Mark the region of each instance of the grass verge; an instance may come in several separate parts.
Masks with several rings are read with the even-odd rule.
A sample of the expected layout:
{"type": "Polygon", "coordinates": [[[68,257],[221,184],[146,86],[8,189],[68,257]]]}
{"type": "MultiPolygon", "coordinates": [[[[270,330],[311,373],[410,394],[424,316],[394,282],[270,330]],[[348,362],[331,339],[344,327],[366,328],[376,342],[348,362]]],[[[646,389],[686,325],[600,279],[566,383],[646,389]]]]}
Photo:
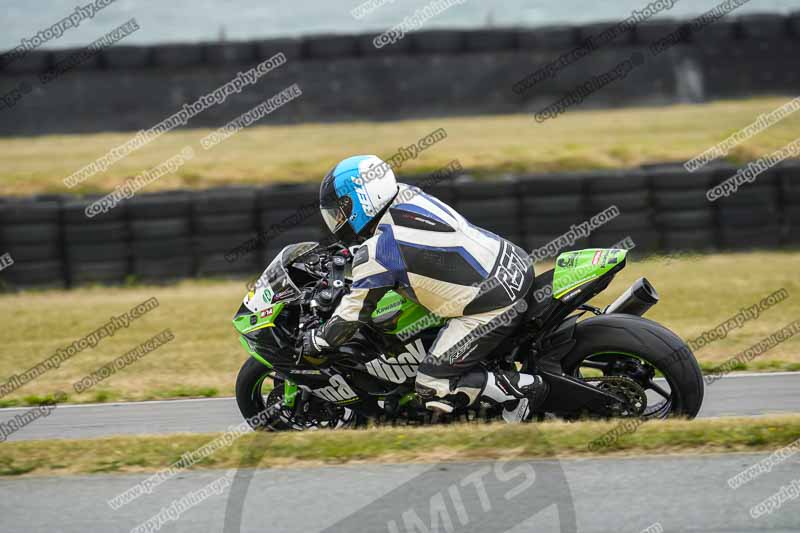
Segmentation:
{"type": "MultiPolygon", "coordinates": [[[[634,432],[623,435],[609,446],[590,451],[587,444],[617,427],[619,421],[570,423],[559,422],[525,425],[464,425],[422,428],[383,428],[353,431],[270,434],[247,434],[198,463],[192,468],[297,467],[372,462],[429,462],[487,460],[503,458],[561,458],[597,455],[743,452],[769,450],[786,445],[796,439],[800,433],[800,414],[759,418],[731,418],[687,421],[683,420],[660,421],[643,424],[634,432]]],[[[164,468],[179,460],[182,454],[198,449],[220,435],[216,434],[118,437],[98,439],[8,442],[0,446],[0,476],[107,473],[112,472],[149,472],[164,468]]]]}
{"type": "MultiPolygon", "coordinates": [[[[62,180],[112,149],[130,140],[136,132],[81,135],[60,135],[0,139],[0,195],[51,192],[108,192],[127,179],[174,156],[185,146],[195,147],[195,158],[175,172],[147,186],[147,191],[180,188],[205,188],[231,184],[318,181],[338,161],[351,154],[373,153],[386,158],[436,129],[444,128],[449,136],[404,165],[398,174],[432,171],[455,159],[477,174],[560,171],[595,168],[619,168],[666,161],[686,161],[754,121],[760,115],[785,104],[789,98],[757,98],[704,104],[572,112],[541,124],[528,114],[439,118],[385,122],[361,122],[280,126],[254,126],[241,132],[209,152],[200,148],[200,139],[209,133],[209,129],[188,129],[168,133],[75,188],[67,191],[62,180]]],[[[784,146],[796,138],[800,116],[791,116],[730,151],[729,161],[744,163],[784,146]]]]}

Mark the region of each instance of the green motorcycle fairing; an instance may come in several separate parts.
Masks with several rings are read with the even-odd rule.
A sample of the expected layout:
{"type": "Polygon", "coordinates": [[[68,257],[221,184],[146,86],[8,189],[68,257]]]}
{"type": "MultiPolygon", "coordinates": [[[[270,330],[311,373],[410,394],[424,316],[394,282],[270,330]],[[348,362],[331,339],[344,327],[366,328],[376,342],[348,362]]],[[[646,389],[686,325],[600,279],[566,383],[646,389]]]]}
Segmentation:
{"type": "Polygon", "coordinates": [[[394,291],[388,291],[378,302],[376,308],[371,315],[372,321],[379,321],[391,317],[391,329],[386,330],[389,334],[396,335],[402,334],[411,336],[423,330],[443,324],[444,320],[421,305],[409,299],[394,291]]]}
{"type": "Polygon", "coordinates": [[[615,272],[624,267],[628,250],[618,249],[585,249],[560,254],[557,258],[553,275],[552,288],[552,296],[556,299],[563,299],[577,289],[593,281],[615,272]]]}
{"type": "MultiPolygon", "coordinates": [[[[396,335],[404,334],[410,337],[424,330],[439,326],[443,323],[443,319],[412,300],[406,298],[394,291],[389,291],[381,298],[372,314],[372,320],[377,321],[392,316],[392,328],[385,331],[389,334],[396,335]]],[[[285,306],[285,302],[279,302],[272,304],[265,302],[259,291],[251,291],[244,301],[250,305],[243,305],[233,320],[233,324],[240,336],[240,342],[249,354],[268,367],[272,366],[262,354],[258,354],[251,346],[244,335],[263,328],[273,327],[275,321],[285,306]],[[260,302],[257,312],[251,312],[253,302],[260,302]]]]}

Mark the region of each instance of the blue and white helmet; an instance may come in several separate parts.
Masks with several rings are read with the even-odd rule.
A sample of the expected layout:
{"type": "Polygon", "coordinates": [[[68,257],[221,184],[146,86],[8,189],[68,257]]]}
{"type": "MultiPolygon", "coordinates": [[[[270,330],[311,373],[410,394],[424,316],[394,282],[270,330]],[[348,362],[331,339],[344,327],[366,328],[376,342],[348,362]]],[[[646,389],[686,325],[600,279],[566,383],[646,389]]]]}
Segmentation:
{"type": "Polygon", "coordinates": [[[398,192],[398,187],[394,173],[389,165],[374,155],[351,156],[337,164],[324,178],[320,190],[320,207],[323,218],[327,226],[334,235],[348,245],[356,243],[360,237],[366,237],[374,228],[373,222],[383,214],[398,192]]]}

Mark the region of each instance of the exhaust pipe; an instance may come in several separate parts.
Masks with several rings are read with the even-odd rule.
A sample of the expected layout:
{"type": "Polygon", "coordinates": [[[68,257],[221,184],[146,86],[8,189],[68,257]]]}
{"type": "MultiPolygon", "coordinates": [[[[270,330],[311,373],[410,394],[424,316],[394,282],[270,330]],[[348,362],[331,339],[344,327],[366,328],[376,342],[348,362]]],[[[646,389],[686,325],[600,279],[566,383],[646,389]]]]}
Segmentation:
{"type": "Polygon", "coordinates": [[[606,307],[604,314],[618,313],[629,314],[642,316],[660,300],[657,292],[650,282],[645,278],[640,278],[635,282],[611,304],[606,307]]]}

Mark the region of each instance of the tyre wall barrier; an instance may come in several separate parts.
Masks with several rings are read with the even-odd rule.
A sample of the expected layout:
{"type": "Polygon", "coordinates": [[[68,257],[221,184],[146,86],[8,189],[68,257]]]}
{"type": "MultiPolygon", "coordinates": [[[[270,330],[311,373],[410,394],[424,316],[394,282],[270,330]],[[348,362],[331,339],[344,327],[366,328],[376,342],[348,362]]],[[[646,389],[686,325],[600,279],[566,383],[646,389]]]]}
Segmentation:
{"type": "MultiPolygon", "coordinates": [[[[678,165],[660,165],[624,170],[512,176],[492,180],[478,179],[467,172],[431,183],[432,179],[424,176],[401,176],[401,181],[422,184],[425,191],[448,203],[475,225],[507,238],[528,250],[537,261],[554,258],[557,253],[573,249],[634,243],[633,254],[667,253],[686,250],[703,251],[800,248],[800,160],[781,163],[739,187],[738,192],[711,202],[705,197],[709,188],[736,174],[737,167],[713,164],[691,174],[678,165]]],[[[67,287],[91,283],[119,283],[131,279],[158,282],[191,277],[252,277],[258,275],[287,243],[323,240],[328,234],[319,215],[317,184],[259,187],[231,187],[197,191],[174,191],[139,194],[98,217],[86,218],[85,209],[96,197],[37,196],[0,198],[0,255],[8,253],[15,263],[0,271],[0,284],[6,287],[67,287]]]]}
{"type": "Polygon", "coordinates": [[[586,98],[579,108],[616,107],[621,101],[628,105],[657,105],[766,94],[797,94],[800,89],[800,73],[795,64],[800,52],[800,12],[789,15],[730,15],[699,31],[682,33],[676,45],[663,53],[652,55],[648,45],[687,26],[687,21],[664,19],[642,22],[573,64],[568,64],[520,95],[513,90],[514,85],[617,23],[609,22],[580,26],[461,30],[434,30],[415,32],[392,44],[378,48],[372,44],[376,34],[326,35],[226,43],[167,44],[141,47],[123,45],[107,48],[45,86],[36,77],[76,50],[35,50],[0,69],[0,95],[23,88],[31,89],[9,108],[0,108],[0,135],[34,135],[147,129],[256,64],[282,51],[288,62],[249,87],[193,117],[185,127],[219,127],[295,82],[304,92],[301,100],[271,114],[269,123],[372,119],[382,120],[449,115],[537,112],[640,52],[645,63],[586,98]]]}

